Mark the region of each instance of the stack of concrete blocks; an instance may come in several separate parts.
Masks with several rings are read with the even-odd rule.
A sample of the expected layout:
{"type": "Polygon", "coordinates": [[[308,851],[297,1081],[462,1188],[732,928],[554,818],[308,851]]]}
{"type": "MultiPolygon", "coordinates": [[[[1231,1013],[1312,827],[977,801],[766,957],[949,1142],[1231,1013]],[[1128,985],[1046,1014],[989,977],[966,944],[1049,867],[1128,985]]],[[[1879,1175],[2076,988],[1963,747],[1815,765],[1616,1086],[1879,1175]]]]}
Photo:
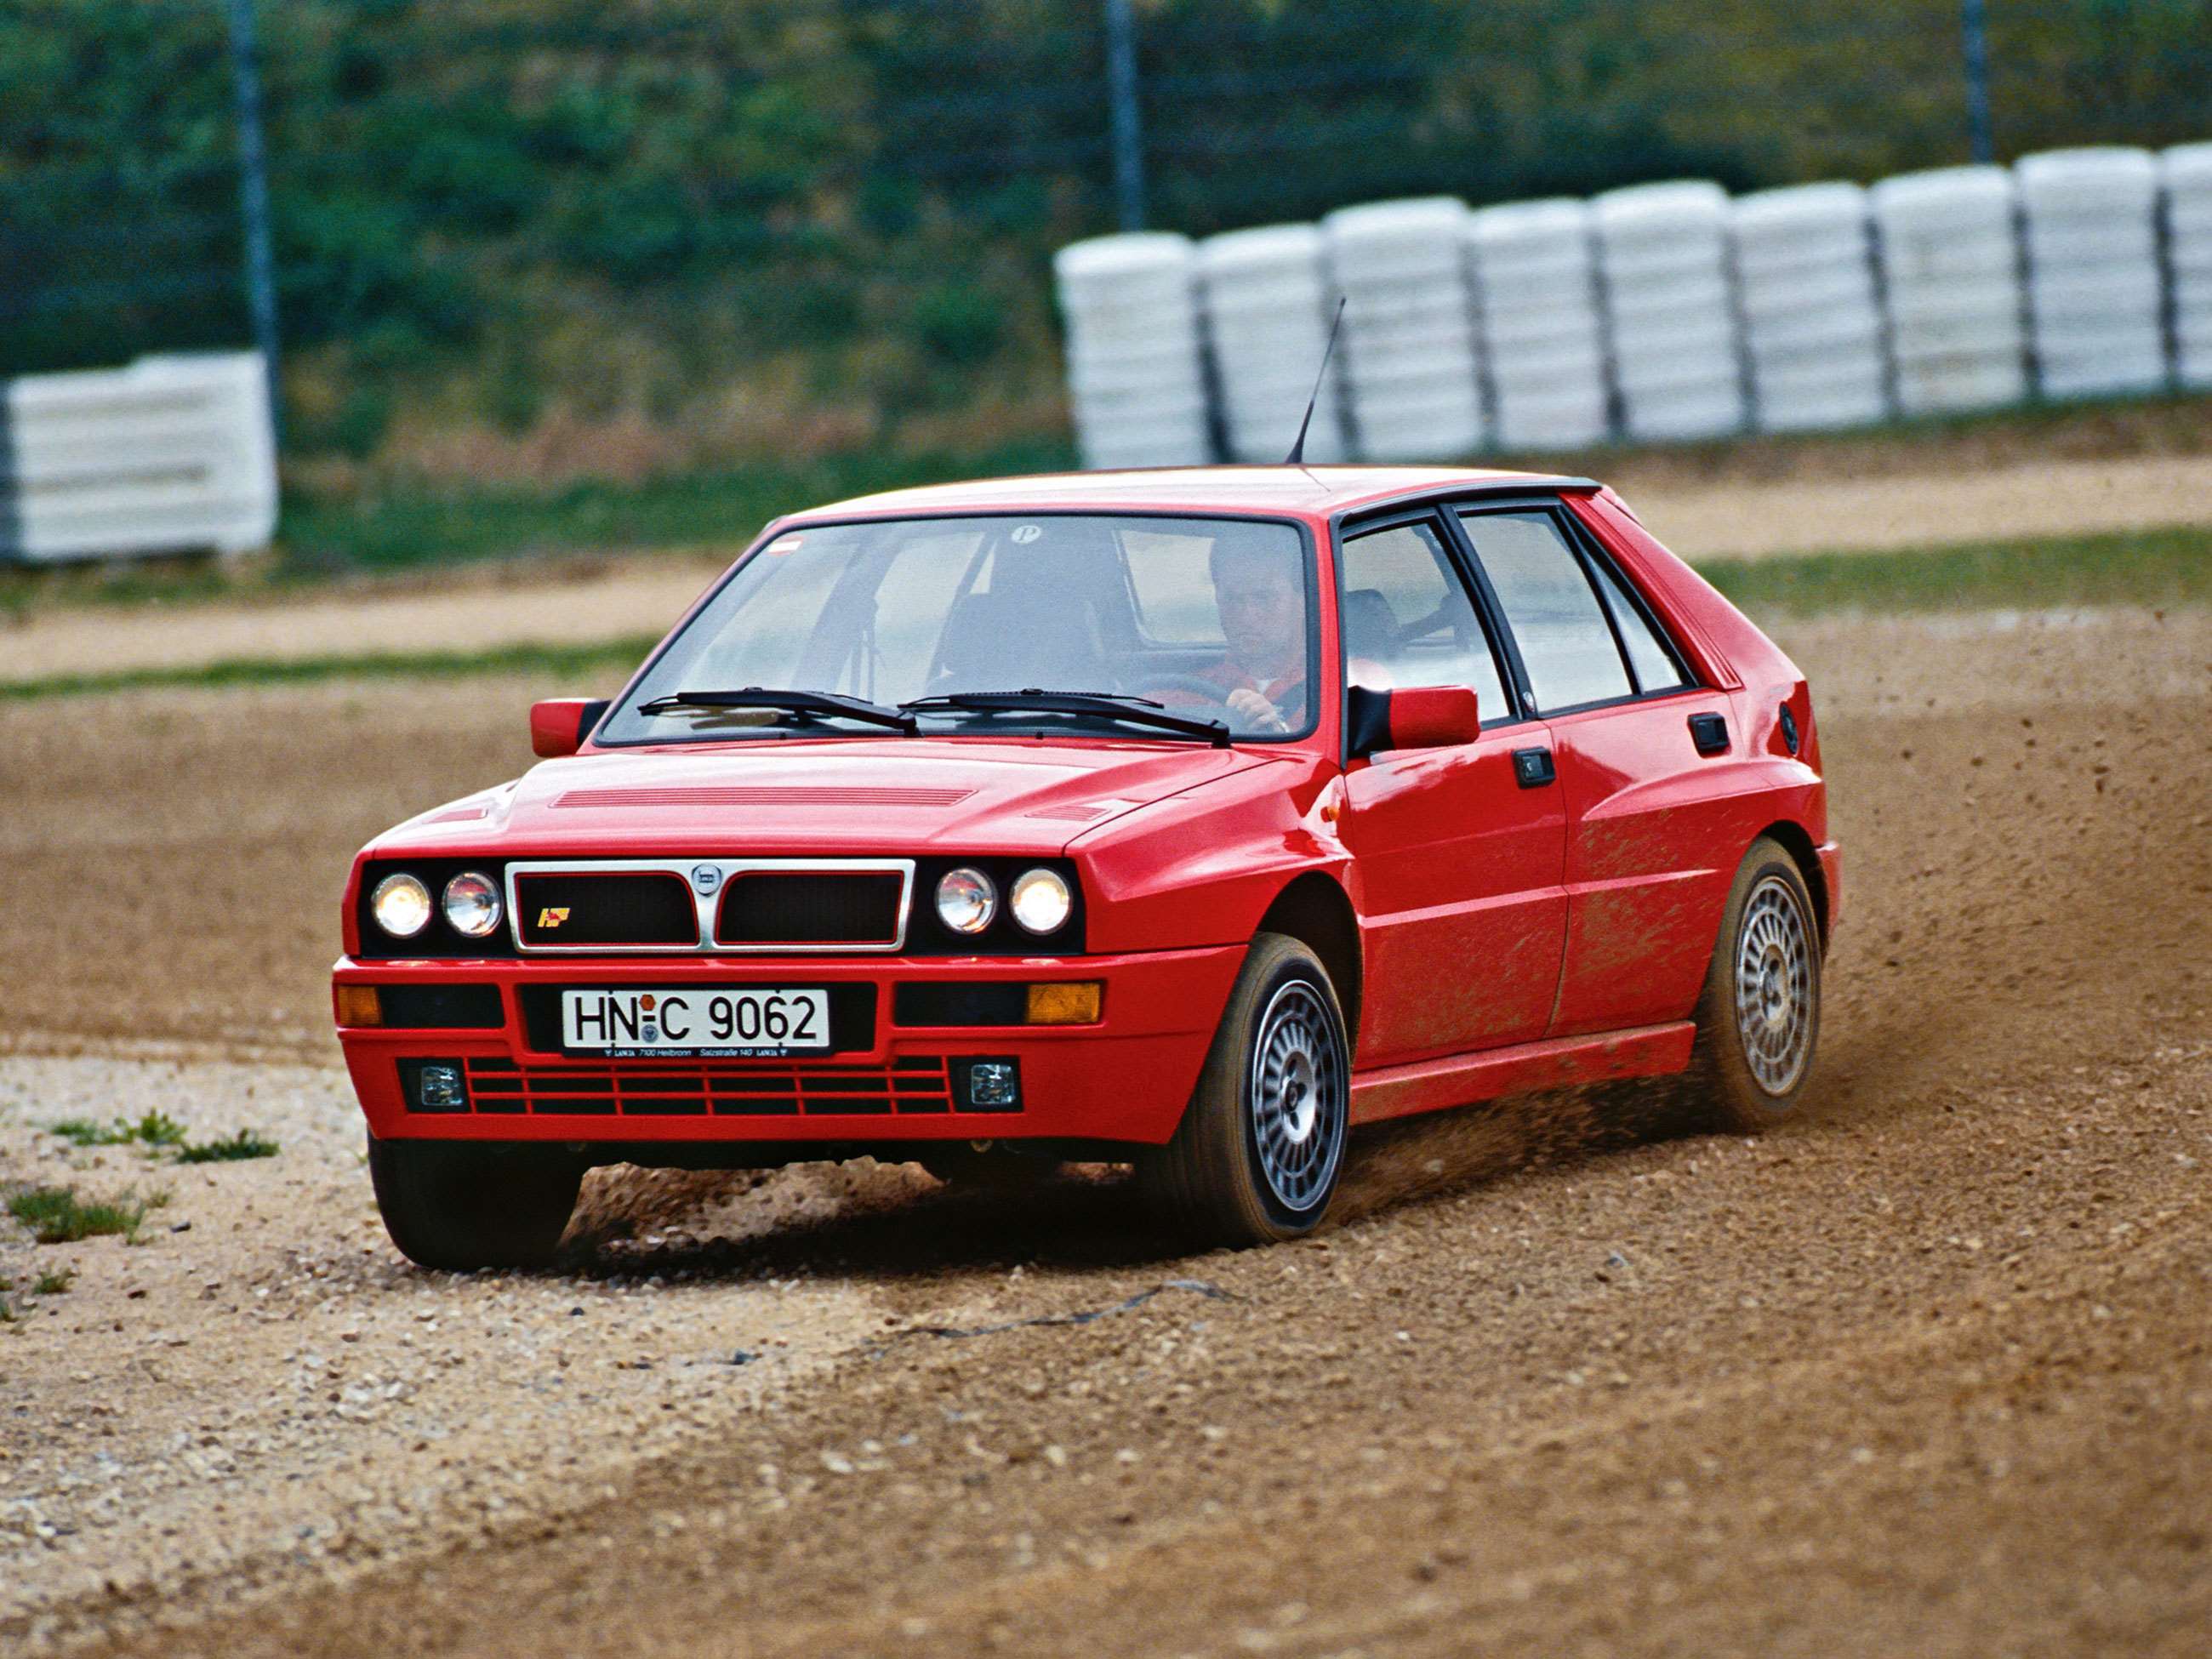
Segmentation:
{"type": "Polygon", "coordinates": [[[1628,187],[1601,195],[1592,202],[1607,320],[1626,434],[1637,441],[1698,439],[1739,432],[1748,423],[1729,246],[1729,198],[1721,186],[1706,181],[1680,181],[1628,187]]]}
{"type": "Polygon", "coordinates": [[[1319,464],[1346,459],[1340,357],[1321,373],[1334,298],[1325,265],[1322,234],[1316,225],[1291,224],[1230,232],[1200,243],[1197,258],[1205,317],[1213,353],[1226,444],[1231,459],[1247,463],[1280,462],[1291,447],[1310,398],[1320,389],[1304,449],[1305,459],[1319,464]]]}
{"type": "Polygon", "coordinates": [[[2165,210],[2174,379],[2180,386],[2194,389],[2212,388],[2212,142],[2168,148],[2159,159],[2165,210]]]}
{"type": "Polygon", "coordinates": [[[1870,194],[1880,242],[1901,413],[1914,416],[1996,408],[2024,400],[2028,392],[2013,174],[2001,167],[1976,165],[1900,175],[1876,183],[1870,194]]]}
{"type": "Polygon", "coordinates": [[[1462,251],[1469,210],[1455,198],[1432,198],[1374,204],[1331,213],[1322,222],[1331,273],[1346,303],[1341,343],[1358,453],[1376,461],[1450,461],[1471,455],[1488,441],[1480,395],[1477,337],[1462,251]]]}
{"type": "Polygon", "coordinates": [[[200,551],[234,556],[265,546],[275,532],[278,505],[276,465],[265,362],[258,352],[154,356],[124,368],[27,376],[3,383],[6,416],[0,445],[0,559],[45,563],[101,557],[200,551]]]}
{"type": "Polygon", "coordinates": [[[1867,192],[1856,184],[1833,182],[1768,191],[1737,198],[1731,205],[1731,229],[1755,420],[1762,430],[1791,433],[1872,424],[1893,412],[1884,325],[1876,285],[1867,192]]]}
{"type": "Polygon", "coordinates": [[[1139,233],[1095,239],[1061,248],[1053,261],[1067,336],[1067,380],[1082,465],[1093,469],[1206,464],[1212,459],[1208,396],[1202,362],[1200,319],[1194,285],[1195,251],[1189,238],[1170,233],[1139,233]]]}
{"type": "Polygon", "coordinates": [[[1507,450],[1576,448],[1601,442],[1611,426],[1603,327],[1599,307],[1589,209],[1579,199],[1552,198],[1497,206],[1475,211],[1467,221],[1467,257],[1480,307],[1481,349],[1492,390],[1496,441],[1507,450]]]}
{"type": "Polygon", "coordinates": [[[2048,398],[2063,398],[2149,392],[2167,383],[2157,220],[2159,173],[2157,157],[2144,149],[2104,147],[2045,152],[2024,157],[2014,167],[2021,200],[2032,343],[2039,389],[2048,398]]]}

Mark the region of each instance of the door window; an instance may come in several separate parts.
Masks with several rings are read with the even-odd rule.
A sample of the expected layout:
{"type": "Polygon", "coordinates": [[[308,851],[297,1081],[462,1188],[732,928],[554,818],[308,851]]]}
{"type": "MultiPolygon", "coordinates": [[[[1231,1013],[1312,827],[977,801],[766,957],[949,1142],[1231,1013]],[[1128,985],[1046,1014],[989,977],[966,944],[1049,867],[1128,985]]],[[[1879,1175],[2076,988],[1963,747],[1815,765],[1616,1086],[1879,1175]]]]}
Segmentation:
{"type": "Polygon", "coordinates": [[[1345,543],[1341,564],[1343,605],[1341,618],[1349,684],[1373,690],[1455,685],[1472,686],[1486,724],[1511,717],[1494,653],[1435,525],[1416,521],[1360,535],[1345,543]]]}
{"type": "Polygon", "coordinates": [[[1547,713],[1630,696],[1634,689],[1611,626],[1580,561],[1547,513],[1463,513],[1461,517],[1518,647],[1539,713],[1547,713]]]}

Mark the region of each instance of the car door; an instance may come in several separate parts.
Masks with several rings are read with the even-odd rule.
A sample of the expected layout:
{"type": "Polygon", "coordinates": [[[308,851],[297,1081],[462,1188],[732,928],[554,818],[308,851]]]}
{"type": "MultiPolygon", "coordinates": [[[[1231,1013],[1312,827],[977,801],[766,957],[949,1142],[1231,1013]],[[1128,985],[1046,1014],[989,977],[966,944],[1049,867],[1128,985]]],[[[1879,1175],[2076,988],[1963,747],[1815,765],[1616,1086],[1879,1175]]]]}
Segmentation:
{"type": "Polygon", "coordinates": [[[1564,945],[1565,813],[1544,723],[1528,717],[1501,671],[1502,659],[1445,518],[1429,511],[1349,532],[1340,546],[1340,618],[1348,684],[1381,689],[1468,684],[1477,692],[1483,728],[1479,740],[1464,745],[1381,752],[1350,760],[1339,834],[1354,855],[1366,969],[1357,1062],[1363,1067],[1401,1063],[1540,1038],[1552,1017],[1564,945]]]}
{"type": "Polygon", "coordinates": [[[1717,765],[1734,741],[1726,694],[1701,685],[1632,582],[1562,507],[1543,505],[1460,508],[1457,522],[1507,628],[1513,671],[1551,732],[1568,822],[1565,878],[1569,902],[1564,964],[1549,1036],[1564,1036],[1672,1021],[1690,1013],[1702,984],[1741,840],[1728,767],[1717,765]]]}

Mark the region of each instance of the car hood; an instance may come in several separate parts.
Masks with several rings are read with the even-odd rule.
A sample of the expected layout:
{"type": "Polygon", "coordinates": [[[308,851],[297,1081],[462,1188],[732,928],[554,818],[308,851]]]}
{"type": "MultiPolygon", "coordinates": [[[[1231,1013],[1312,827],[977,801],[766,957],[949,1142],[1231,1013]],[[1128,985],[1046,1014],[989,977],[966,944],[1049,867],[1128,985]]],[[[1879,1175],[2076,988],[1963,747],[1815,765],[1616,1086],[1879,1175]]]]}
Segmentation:
{"type": "Polygon", "coordinates": [[[1287,755],[1204,744],[1022,739],[842,738],[596,750],[542,763],[514,782],[435,808],[390,830],[368,848],[373,854],[632,856],[956,851],[1052,856],[1075,837],[1124,813],[1287,755]]]}

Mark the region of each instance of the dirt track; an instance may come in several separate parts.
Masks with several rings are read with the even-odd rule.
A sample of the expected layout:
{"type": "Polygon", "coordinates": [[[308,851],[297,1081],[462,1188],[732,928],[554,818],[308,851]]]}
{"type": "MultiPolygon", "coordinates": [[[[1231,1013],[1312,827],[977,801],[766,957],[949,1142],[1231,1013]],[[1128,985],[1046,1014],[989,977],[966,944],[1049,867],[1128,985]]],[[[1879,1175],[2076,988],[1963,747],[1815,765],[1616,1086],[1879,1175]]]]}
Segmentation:
{"type": "Polygon", "coordinates": [[[1818,1100],[1802,1124],[1756,1143],[1668,1135],[1664,1100],[1536,1100],[1414,1126],[1363,1146],[1342,1226],[1298,1248],[1152,1259],[1119,1192],[1095,1182],[996,1203],[945,1194],[908,1170],[797,1170],[764,1181],[598,1176],[574,1275],[466,1282],[404,1269],[374,1231],[339,1079],[241,1060],[271,1048],[318,1061],[337,873],[353,842],[403,809],[520,765],[520,684],[110,699],[0,708],[0,1033],[27,1053],[0,1062],[0,1174],[173,1188],[142,1246],[0,1244],[0,1278],[68,1259],[79,1280],[0,1332],[0,1644],[213,1653],[878,1652],[2202,1653],[2212,1593],[2212,615],[1814,623],[1784,636],[1814,678],[1849,866],[1818,1100]],[[70,1153],[35,1126],[100,1102],[168,1104],[199,1133],[258,1123],[286,1142],[269,1162],[163,1173],[123,1152],[70,1153]],[[917,1330],[1108,1307],[1174,1280],[1196,1281],[1103,1320],[954,1339],[917,1330]],[[114,1060],[121,1036],[212,1041],[233,1059],[114,1060]]]}

